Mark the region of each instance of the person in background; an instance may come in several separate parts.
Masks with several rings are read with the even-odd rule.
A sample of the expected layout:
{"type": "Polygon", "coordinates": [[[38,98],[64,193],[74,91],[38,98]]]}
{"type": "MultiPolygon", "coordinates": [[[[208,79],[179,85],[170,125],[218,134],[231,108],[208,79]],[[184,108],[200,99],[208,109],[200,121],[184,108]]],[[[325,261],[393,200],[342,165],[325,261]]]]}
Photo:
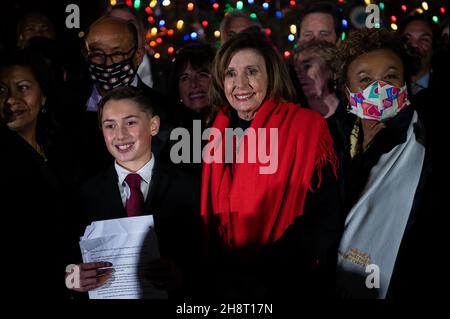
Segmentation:
{"type": "Polygon", "coordinates": [[[322,41],[311,41],[301,46],[294,55],[294,64],[297,76],[310,108],[320,113],[326,119],[330,118],[337,111],[339,104],[339,99],[336,95],[335,72],[335,68],[333,62],[337,54],[337,50],[336,46],[328,42],[322,41]]]}
{"type": "Polygon", "coordinates": [[[48,66],[51,71],[51,79],[54,84],[59,84],[65,82],[68,78],[67,70],[68,71],[66,55],[67,55],[61,47],[59,43],[55,40],[44,37],[37,36],[30,39],[28,43],[27,49],[32,52],[36,55],[40,57],[48,66]]]}
{"type": "Polygon", "coordinates": [[[298,44],[301,45],[304,43],[315,40],[325,41],[339,46],[341,39],[341,20],[339,12],[336,6],[329,2],[313,2],[303,10],[300,19],[298,44]]]}
{"type": "Polygon", "coordinates": [[[253,27],[258,30],[262,32],[262,27],[259,21],[255,18],[251,18],[248,12],[244,10],[235,10],[228,12],[222,20],[220,24],[221,45],[223,45],[225,42],[238,33],[246,29],[253,27]]]}
{"type": "Polygon", "coordinates": [[[435,113],[433,106],[441,103],[441,92],[447,91],[449,66],[448,59],[448,53],[439,46],[438,36],[436,34],[436,26],[428,14],[410,16],[401,22],[399,30],[405,44],[407,45],[408,51],[415,59],[415,69],[411,74],[409,80],[411,88],[411,98],[413,106],[420,115],[421,119],[428,128],[428,137],[433,140],[434,128],[432,124],[435,113]]]}
{"type": "Polygon", "coordinates": [[[190,44],[178,50],[173,61],[173,65],[171,77],[172,87],[175,93],[173,96],[177,103],[178,107],[173,115],[176,119],[177,124],[187,128],[192,125],[192,119],[201,119],[205,123],[210,111],[210,105],[208,93],[211,81],[211,67],[215,54],[214,50],[208,45],[204,44],[190,44]]]}
{"type": "MultiPolygon", "coordinates": [[[[348,147],[347,138],[349,131],[349,124],[345,105],[340,100],[336,86],[336,58],[338,50],[335,45],[325,41],[320,41],[314,40],[301,45],[294,55],[294,66],[296,74],[306,101],[300,103],[302,105],[320,113],[326,120],[334,142],[334,146],[340,160],[339,171],[341,177],[343,176],[344,166],[348,159],[346,155],[348,147]]],[[[344,187],[342,178],[338,178],[342,197],[344,187]]]]}
{"type": "Polygon", "coordinates": [[[42,14],[37,12],[28,13],[19,20],[17,28],[17,47],[21,49],[25,48],[33,37],[42,37],[54,40],[56,39],[56,36],[54,26],[50,19],[46,16],[42,14]]]}
{"type": "MultiPolygon", "coordinates": [[[[209,99],[209,92],[211,81],[211,67],[215,54],[214,50],[208,44],[190,44],[180,49],[176,52],[172,67],[171,78],[171,85],[173,93],[173,104],[175,106],[169,117],[174,126],[186,129],[189,132],[190,136],[194,136],[194,123],[201,125],[202,132],[208,125],[207,121],[209,118],[211,110],[211,105],[209,99]]],[[[177,166],[190,172],[199,178],[201,174],[201,148],[197,156],[194,156],[193,152],[197,151],[194,147],[194,143],[192,140],[188,148],[182,148],[180,152],[185,152],[189,148],[189,162],[185,162],[177,163],[177,166]]],[[[178,141],[172,141],[167,147],[165,151],[166,159],[169,160],[170,150],[178,141]]],[[[203,146],[205,141],[199,141],[199,145],[203,146]]]]}
{"type": "MultiPolygon", "coordinates": [[[[300,48],[308,42],[315,41],[326,42],[338,46],[340,42],[341,29],[341,19],[338,9],[332,3],[326,2],[311,2],[302,12],[300,16],[298,46],[300,48]]],[[[308,107],[308,101],[296,74],[294,61],[290,60],[288,66],[289,74],[296,90],[298,98],[298,102],[304,107],[308,107]]]]}
{"type": "Polygon", "coordinates": [[[138,34],[138,46],[144,48],[145,53],[142,57],[142,59],[139,63],[139,67],[137,73],[144,84],[154,89],[164,95],[168,94],[168,84],[167,75],[170,69],[169,62],[161,59],[155,59],[150,53],[150,49],[147,44],[147,32],[145,27],[143,18],[140,14],[139,11],[125,4],[118,4],[109,8],[105,15],[122,19],[126,21],[131,21],[136,27],[138,34]]]}
{"type": "Polygon", "coordinates": [[[419,56],[420,60],[420,67],[418,71],[410,77],[412,94],[415,95],[425,88],[431,87],[434,81],[433,67],[432,63],[435,39],[434,36],[434,27],[432,22],[426,15],[415,15],[406,18],[401,24],[400,29],[400,33],[403,37],[406,44],[410,47],[414,49],[419,56]]]}

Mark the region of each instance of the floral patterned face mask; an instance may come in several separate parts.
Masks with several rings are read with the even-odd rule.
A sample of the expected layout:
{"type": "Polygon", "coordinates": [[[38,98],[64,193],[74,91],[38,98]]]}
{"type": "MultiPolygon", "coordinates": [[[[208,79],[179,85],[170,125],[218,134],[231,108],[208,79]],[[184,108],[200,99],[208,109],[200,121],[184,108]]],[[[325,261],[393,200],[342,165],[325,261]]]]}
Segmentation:
{"type": "Polygon", "coordinates": [[[380,121],[384,122],[394,117],[409,104],[407,89],[406,84],[400,88],[386,83],[382,81],[375,81],[370,84],[361,92],[353,93],[347,88],[350,100],[349,112],[354,114],[360,118],[380,121]]]}

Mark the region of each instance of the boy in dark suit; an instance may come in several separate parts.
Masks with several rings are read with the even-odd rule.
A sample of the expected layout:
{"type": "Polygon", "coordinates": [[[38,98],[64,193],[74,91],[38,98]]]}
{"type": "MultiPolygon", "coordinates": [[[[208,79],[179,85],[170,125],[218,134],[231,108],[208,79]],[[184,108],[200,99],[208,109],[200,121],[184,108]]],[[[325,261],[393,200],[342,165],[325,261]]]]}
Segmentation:
{"type": "MultiPolygon", "coordinates": [[[[158,133],[160,121],[154,113],[150,100],[138,89],[131,87],[117,88],[105,95],[99,106],[99,122],[108,150],[116,160],[108,169],[89,181],[83,186],[81,194],[83,209],[89,222],[101,220],[153,214],[161,259],[151,264],[147,273],[143,274],[143,279],[148,280],[156,287],[172,292],[172,296],[186,295],[185,287],[193,286],[189,283],[190,274],[196,269],[192,261],[197,260],[200,244],[200,225],[198,210],[200,197],[198,184],[189,176],[163,163],[154,157],[151,150],[151,139],[158,133]]],[[[76,291],[87,291],[95,289],[105,284],[112,274],[111,264],[99,262],[80,264],[80,279],[81,287],[76,291]]]]}

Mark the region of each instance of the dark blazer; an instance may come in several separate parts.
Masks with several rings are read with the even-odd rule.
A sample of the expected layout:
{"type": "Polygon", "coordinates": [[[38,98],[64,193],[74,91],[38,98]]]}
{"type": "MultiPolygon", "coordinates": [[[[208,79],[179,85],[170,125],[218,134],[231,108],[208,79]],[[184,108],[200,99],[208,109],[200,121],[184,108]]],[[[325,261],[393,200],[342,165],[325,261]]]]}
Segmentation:
{"type": "MultiPolygon", "coordinates": [[[[201,234],[199,208],[200,198],[200,185],[198,181],[178,170],[156,159],[149,190],[145,203],[145,213],[153,214],[156,232],[161,256],[173,260],[186,274],[195,271],[195,262],[199,259],[201,234]]],[[[112,164],[108,169],[87,182],[82,188],[81,195],[83,210],[87,217],[87,222],[110,219],[127,217],[126,211],[122,203],[118,186],[118,176],[112,164]]]]}
{"type": "Polygon", "coordinates": [[[68,291],[64,284],[64,269],[71,257],[70,240],[72,221],[66,195],[67,188],[63,187],[58,175],[24,139],[0,122],[0,147],[2,151],[0,158],[0,208],[3,228],[2,237],[4,244],[2,250],[5,257],[11,263],[2,263],[1,270],[4,275],[2,281],[2,287],[11,293],[27,300],[33,300],[43,298],[54,300],[68,297],[68,291]]]}

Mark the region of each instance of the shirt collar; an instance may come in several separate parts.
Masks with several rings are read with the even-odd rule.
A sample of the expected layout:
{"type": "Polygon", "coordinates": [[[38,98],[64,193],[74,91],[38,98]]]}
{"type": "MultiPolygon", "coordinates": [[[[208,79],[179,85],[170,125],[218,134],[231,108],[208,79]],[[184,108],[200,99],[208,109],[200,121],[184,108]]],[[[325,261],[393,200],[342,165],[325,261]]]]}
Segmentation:
{"type": "Polygon", "coordinates": [[[139,77],[147,86],[152,87],[154,83],[153,82],[151,68],[151,64],[149,56],[145,53],[143,59],[139,67],[137,72],[139,76],[139,77]]]}
{"type": "Polygon", "coordinates": [[[98,90],[96,85],[94,83],[93,87],[92,92],[87,102],[87,111],[90,112],[97,112],[98,108],[98,104],[102,98],[98,90]]]}
{"type": "Polygon", "coordinates": [[[123,184],[125,179],[127,175],[131,173],[135,173],[139,174],[144,181],[148,184],[150,183],[155,160],[153,153],[152,154],[150,161],[146,163],[143,167],[136,172],[132,172],[121,166],[117,163],[117,161],[114,162],[114,166],[117,173],[118,177],[119,184],[123,184]]]}
{"type": "Polygon", "coordinates": [[[425,88],[428,88],[429,84],[431,71],[429,72],[428,72],[424,75],[418,80],[414,83],[416,90],[415,92],[417,93],[421,90],[425,88]]]}
{"type": "MultiPolygon", "coordinates": [[[[92,92],[86,104],[87,104],[87,111],[90,112],[97,112],[98,110],[98,105],[101,101],[102,97],[99,92],[96,85],[94,83],[93,87],[92,92]]],[[[131,84],[131,86],[136,87],[138,86],[138,75],[136,75],[133,80],[131,84]]]]}
{"type": "Polygon", "coordinates": [[[148,55],[146,54],[144,54],[143,59],[140,66],[142,65],[145,69],[146,68],[150,69],[150,60],[148,55]]]}

